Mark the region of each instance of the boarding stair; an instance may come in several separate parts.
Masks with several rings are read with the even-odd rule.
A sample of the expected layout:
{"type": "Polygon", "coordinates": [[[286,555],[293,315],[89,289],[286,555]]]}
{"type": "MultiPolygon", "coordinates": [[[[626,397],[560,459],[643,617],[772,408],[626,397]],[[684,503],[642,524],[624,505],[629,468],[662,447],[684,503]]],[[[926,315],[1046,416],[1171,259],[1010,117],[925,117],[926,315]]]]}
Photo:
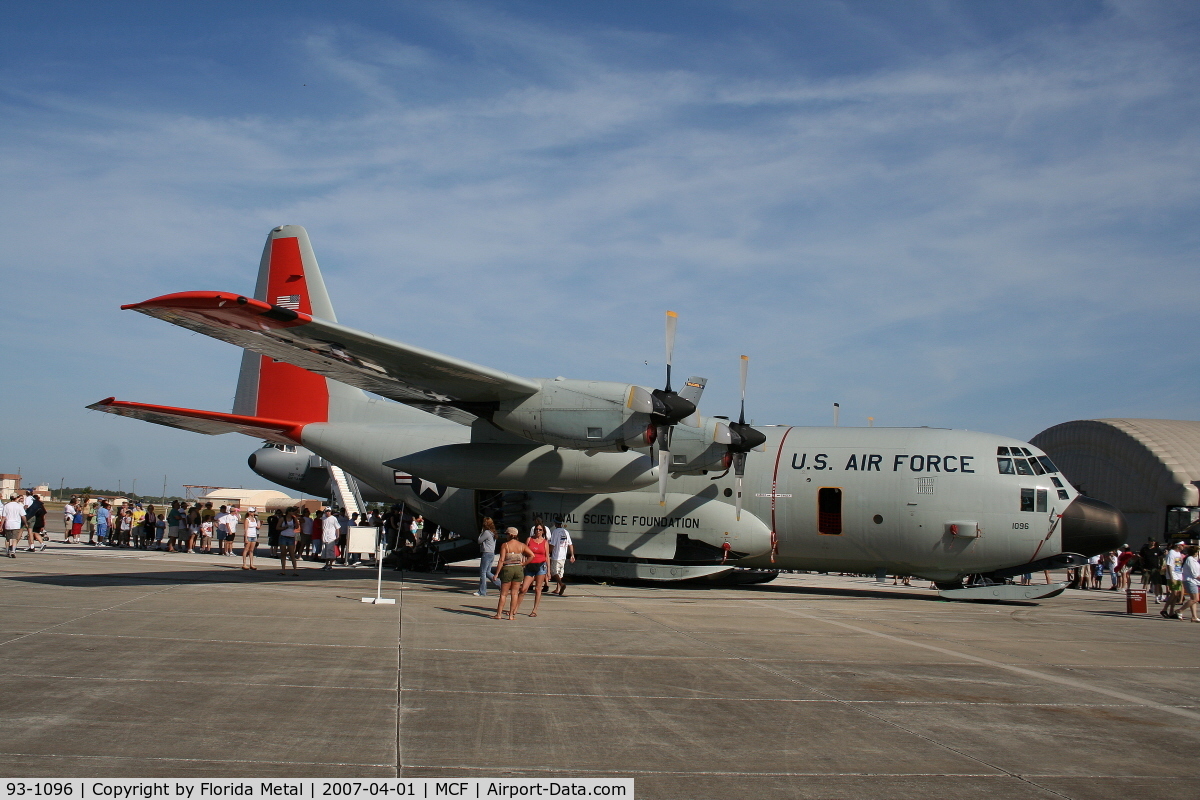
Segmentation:
{"type": "Polygon", "coordinates": [[[331,495],[330,499],[343,508],[347,516],[363,512],[365,505],[356,479],[331,462],[328,466],[330,477],[331,495]]]}

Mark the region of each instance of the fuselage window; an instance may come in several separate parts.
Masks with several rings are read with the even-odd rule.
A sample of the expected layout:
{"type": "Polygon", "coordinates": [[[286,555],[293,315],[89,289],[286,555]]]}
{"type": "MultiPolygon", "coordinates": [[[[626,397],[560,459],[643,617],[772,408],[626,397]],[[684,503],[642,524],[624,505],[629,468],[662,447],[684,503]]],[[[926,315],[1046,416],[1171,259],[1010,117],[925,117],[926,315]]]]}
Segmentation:
{"type": "Polygon", "coordinates": [[[1047,512],[1047,498],[1048,490],[1039,488],[1036,495],[1036,508],[1037,512],[1047,512]]]}
{"type": "Polygon", "coordinates": [[[1013,465],[1013,461],[1011,458],[1001,457],[997,459],[999,474],[1015,474],[1015,470],[1013,465]]]}
{"type": "Polygon", "coordinates": [[[1032,475],[1034,474],[1027,460],[1018,458],[1014,460],[1019,475],[1032,475]]]}
{"type": "Polygon", "coordinates": [[[1035,490],[1031,488],[1022,488],[1020,491],[1020,510],[1023,512],[1028,511],[1033,512],[1035,508],[1035,490]]]}
{"type": "Polygon", "coordinates": [[[1043,455],[1036,458],[1046,470],[1049,473],[1055,473],[1059,472],[1058,468],[1054,464],[1048,457],[1043,455]]]}
{"type": "Polygon", "coordinates": [[[1059,499],[1067,500],[1069,497],[1068,493],[1063,489],[1059,488],[1057,492],[1059,499]]]}
{"type": "Polygon", "coordinates": [[[820,488],[818,494],[818,533],[828,535],[840,535],[842,531],[842,490],[838,488],[820,488]]]}

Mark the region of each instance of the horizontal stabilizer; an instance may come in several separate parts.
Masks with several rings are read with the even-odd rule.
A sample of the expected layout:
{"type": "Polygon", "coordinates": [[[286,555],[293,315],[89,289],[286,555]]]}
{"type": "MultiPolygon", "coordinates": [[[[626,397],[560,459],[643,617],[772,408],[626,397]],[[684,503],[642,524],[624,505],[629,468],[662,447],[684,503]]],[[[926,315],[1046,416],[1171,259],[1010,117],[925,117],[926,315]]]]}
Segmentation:
{"type": "Polygon", "coordinates": [[[179,408],[116,400],[111,397],[88,406],[87,408],[207,435],[238,433],[282,444],[299,444],[301,433],[305,423],[190,409],[179,408]]]}
{"type": "Polygon", "coordinates": [[[468,425],[474,417],[464,412],[457,417],[441,412],[440,405],[452,411],[451,404],[461,407],[526,397],[539,391],[541,385],[528,379],[348,328],[298,311],[235,294],[215,292],[187,292],[168,295],[121,307],[143,313],[402,403],[409,404],[468,425]]]}

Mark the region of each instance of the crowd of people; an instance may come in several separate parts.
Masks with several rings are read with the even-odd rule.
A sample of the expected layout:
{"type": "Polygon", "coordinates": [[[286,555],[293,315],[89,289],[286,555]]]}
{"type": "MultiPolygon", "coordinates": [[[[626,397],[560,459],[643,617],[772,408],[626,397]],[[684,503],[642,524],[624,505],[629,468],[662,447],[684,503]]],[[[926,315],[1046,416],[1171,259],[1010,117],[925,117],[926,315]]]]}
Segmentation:
{"type": "Polygon", "coordinates": [[[1163,606],[1159,613],[1165,618],[1200,622],[1200,546],[1190,544],[1186,541],[1179,541],[1170,546],[1162,546],[1156,540],[1151,540],[1136,552],[1128,545],[1090,558],[1087,564],[1068,570],[1071,589],[1120,591],[1132,588],[1132,577],[1139,572],[1141,576],[1141,588],[1154,598],[1155,603],[1163,606]]]}
{"type": "MultiPolygon", "coordinates": [[[[258,509],[202,502],[173,501],[162,506],[136,501],[115,505],[108,500],[73,496],[63,505],[63,543],[232,557],[240,534],[242,569],[257,570],[256,556],[262,543],[267,545],[269,558],[280,558],[283,575],[290,561],[292,575],[298,574],[298,559],[324,562],[323,569],[332,569],[335,564],[347,564],[355,554],[346,553],[349,529],[357,525],[381,528],[388,552],[417,559],[442,537],[441,527],[428,525],[421,516],[408,516],[400,506],[347,515],[342,509],[323,508],[315,512],[306,507],[278,509],[261,518],[258,509]]],[[[15,558],[19,549],[30,553],[43,551],[49,542],[46,526],[47,506],[34,494],[28,491],[23,498],[15,496],[3,506],[4,530],[8,557],[15,558]]]]}

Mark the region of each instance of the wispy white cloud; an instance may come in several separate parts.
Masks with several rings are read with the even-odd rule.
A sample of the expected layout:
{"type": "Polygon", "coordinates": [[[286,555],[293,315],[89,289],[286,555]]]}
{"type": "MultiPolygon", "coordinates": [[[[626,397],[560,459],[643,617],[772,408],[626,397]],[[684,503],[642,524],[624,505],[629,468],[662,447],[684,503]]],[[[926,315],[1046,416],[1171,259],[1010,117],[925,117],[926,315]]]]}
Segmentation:
{"type": "MultiPolygon", "coordinates": [[[[1163,363],[1196,293],[1197,131],[1196,58],[1136,7],[1116,6],[1075,28],[1049,27],[854,73],[680,67],[687,37],[608,29],[570,30],[472,5],[425,6],[423,23],[440,26],[441,47],[347,18],[292,32],[309,76],[359,111],[332,115],[299,103],[292,113],[244,107],[231,114],[185,114],[76,96],[64,88],[12,97],[0,164],[9,191],[0,203],[12,287],[24,295],[66,285],[83,312],[52,318],[27,311],[0,324],[61,359],[64,354],[130,353],[151,364],[205,365],[199,382],[154,368],[114,383],[105,371],[70,391],[55,414],[108,394],[189,405],[228,405],[237,359],[229,349],[115,310],[116,303],[187,288],[248,288],[266,229],[282,222],[308,225],[343,322],[517,372],[658,382],[661,370],[661,312],[669,306],[683,313],[678,368],[711,377],[706,410],[733,409],[737,353],[755,355],[752,391],[756,418],[819,425],[829,401],[890,424],[951,424],[1027,436],[1067,416],[1110,414],[1195,416],[1186,377],[1166,377],[1156,393],[1130,382],[1163,363]],[[1109,397],[1096,396],[1096,370],[1108,371],[1109,397]]],[[[966,22],[950,14],[946,26],[964,39],[966,22]]],[[[76,415],[78,426],[112,425],[76,415]]]]}

